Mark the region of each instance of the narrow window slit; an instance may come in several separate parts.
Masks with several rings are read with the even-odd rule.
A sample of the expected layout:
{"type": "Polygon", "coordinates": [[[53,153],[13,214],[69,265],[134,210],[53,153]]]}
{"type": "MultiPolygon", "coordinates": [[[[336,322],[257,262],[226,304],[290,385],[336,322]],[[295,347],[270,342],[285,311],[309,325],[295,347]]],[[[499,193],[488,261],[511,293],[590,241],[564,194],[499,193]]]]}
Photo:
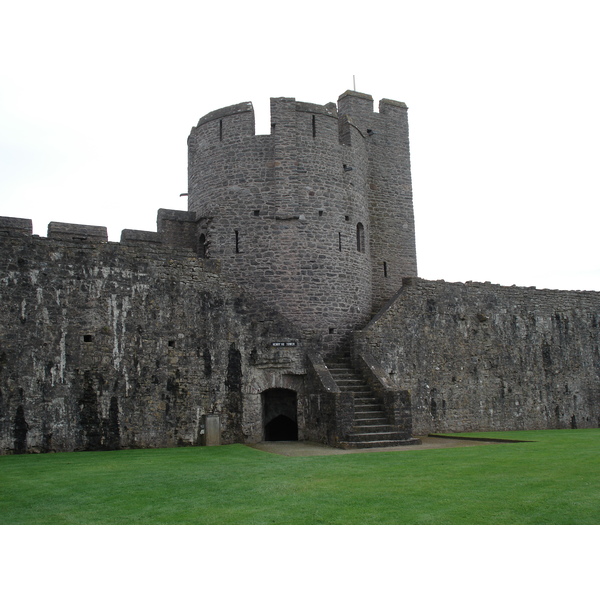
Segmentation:
{"type": "Polygon", "coordinates": [[[365,246],[364,227],[362,223],[358,223],[356,230],[356,237],[357,251],[363,253],[365,252],[365,246]]]}
{"type": "Polygon", "coordinates": [[[384,261],[383,264],[384,278],[387,278],[388,276],[387,266],[387,262],[384,261]]]}
{"type": "Polygon", "coordinates": [[[219,138],[221,142],[223,138],[223,122],[221,118],[219,121],[219,138]]]}
{"type": "Polygon", "coordinates": [[[239,231],[237,230],[235,230],[235,254],[240,253],[239,236],[239,231]]]}
{"type": "Polygon", "coordinates": [[[315,138],[316,138],[316,116],[314,115],[312,115],[312,137],[315,138]]]}

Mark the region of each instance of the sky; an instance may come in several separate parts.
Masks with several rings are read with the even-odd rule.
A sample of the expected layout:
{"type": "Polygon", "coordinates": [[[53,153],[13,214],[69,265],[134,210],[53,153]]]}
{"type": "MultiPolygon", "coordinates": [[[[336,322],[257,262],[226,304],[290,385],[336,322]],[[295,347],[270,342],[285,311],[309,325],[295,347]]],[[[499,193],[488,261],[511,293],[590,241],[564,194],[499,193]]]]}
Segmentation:
{"type": "Polygon", "coordinates": [[[118,242],[122,228],[155,231],[158,208],[186,210],[187,136],[200,117],[215,109],[250,100],[257,114],[257,133],[269,133],[269,98],[285,96],[320,104],[335,101],[348,88],[373,95],[376,107],[382,97],[408,104],[419,276],[429,279],[477,281],[544,288],[600,290],[600,254],[597,250],[600,185],[597,173],[600,162],[600,89],[597,72],[600,47],[594,1],[401,1],[372,3],[313,1],[286,3],[269,1],[212,3],[197,2],[21,0],[3,5],[0,37],[0,215],[33,219],[34,234],[45,236],[50,221],[107,226],[110,240],[118,242]]]}

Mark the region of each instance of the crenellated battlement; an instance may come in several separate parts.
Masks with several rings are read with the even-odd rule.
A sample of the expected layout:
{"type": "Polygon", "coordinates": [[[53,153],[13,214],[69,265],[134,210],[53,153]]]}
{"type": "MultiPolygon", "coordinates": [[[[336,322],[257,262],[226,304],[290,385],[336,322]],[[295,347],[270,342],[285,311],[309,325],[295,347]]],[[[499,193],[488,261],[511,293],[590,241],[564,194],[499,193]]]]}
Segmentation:
{"type": "Polygon", "coordinates": [[[206,123],[219,119],[234,115],[238,115],[244,113],[250,113],[254,114],[253,106],[251,102],[245,102],[222,108],[214,111],[200,118],[196,127],[200,127],[206,123]]]}
{"type": "MultiPolygon", "coordinates": [[[[346,90],[335,103],[320,105],[283,97],[271,99],[271,134],[255,136],[255,116],[251,101],[220,108],[201,117],[188,138],[189,156],[188,211],[159,209],[156,231],[122,230],[120,244],[192,251],[199,259],[212,259],[221,265],[225,278],[244,286],[282,312],[314,338],[335,345],[368,319],[401,286],[403,277],[417,276],[406,104],[386,99],[379,101],[379,112],[375,112],[371,95],[346,90]]],[[[48,239],[72,243],[100,244],[108,242],[107,227],[53,222],[48,225],[48,239]]],[[[31,220],[1,218],[0,236],[32,235],[31,220]]]]}
{"type": "Polygon", "coordinates": [[[32,222],[30,219],[15,218],[9,217],[0,217],[0,237],[4,236],[27,235],[31,236],[33,231],[32,222]]]}
{"type": "MultiPolygon", "coordinates": [[[[198,248],[196,232],[197,226],[197,220],[194,213],[167,209],[159,209],[157,217],[157,231],[151,231],[124,229],[121,234],[120,243],[127,245],[138,245],[163,246],[167,248],[187,249],[197,254],[198,248]]],[[[107,227],[70,223],[50,222],[47,229],[47,239],[57,241],[66,242],[101,244],[109,243],[118,244],[117,242],[108,242],[107,227]]],[[[32,219],[5,217],[0,217],[0,239],[26,236],[35,238],[46,239],[33,234],[32,219]]]]}
{"type": "MultiPolygon", "coordinates": [[[[339,143],[348,143],[348,139],[342,133],[345,124],[349,123],[356,128],[363,137],[368,136],[367,123],[380,123],[382,118],[387,119],[402,118],[403,114],[394,111],[407,111],[406,103],[386,99],[382,99],[379,104],[379,113],[373,111],[373,98],[369,95],[347,90],[338,100],[339,108],[334,102],[323,105],[298,101],[294,98],[271,98],[271,134],[279,134],[276,126],[290,126],[290,120],[296,121],[296,130],[301,134],[306,132],[310,133],[317,144],[330,136],[329,142],[335,140],[339,143]],[[324,117],[339,120],[338,128],[317,128],[316,118],[324,117]],[[304,113],[310,116],[304,120],[303,126],[299,126],[295,113],[304,113]]],[[[196,151],[200,142],[238,143],[241,138],[255,137],[255,120],[253,104],[248,101],[215,110],[200,118],[196,126],[192,128],[187,142],[191,151],[196,151]]],[[[259,139],[270,138],[274,141],[277,136],[259,135],[259,139]]]]}

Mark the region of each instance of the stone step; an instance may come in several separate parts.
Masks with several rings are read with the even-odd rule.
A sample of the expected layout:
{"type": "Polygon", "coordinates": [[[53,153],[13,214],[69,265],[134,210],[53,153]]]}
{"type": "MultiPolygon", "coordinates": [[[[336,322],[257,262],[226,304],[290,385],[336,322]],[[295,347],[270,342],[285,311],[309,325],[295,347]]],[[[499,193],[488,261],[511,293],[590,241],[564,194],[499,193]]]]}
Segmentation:
{"type": "Polygon", "coordinates": [[[358,432],[352,432],[347,434],[347,441],[352,442],[360,442],[376,440],[383,441],[394,441],[402,439],[402,434],[386,428],[380,428],[376,431],[358,432]]]}
{"type": "Polygon", "coordinates": [[[356,426],[373,425],[377,425],[375,426],[380,427],[383,425],[389,425],[385,417],[363,417],[358,419],[354,419],[353,424],[356,426]]]}
{"type": "Polygon", "coordinates": [[[354,417],[351,431],[341,445],[347,448],[368,448],[396,446],[407,443],[403,435],[391,427],[380,401],[373,396],[373,392],[362,376],[354,370],[348,358],[335,357],[327,362],[329,371],[341,391],[352,394],[354,405],[354,417]]]}
{"type": "Polygon", "coordinates": [[[378,432],[382,427],[382,425],[371,426],[359,425],[354,425],[350,431],[351,433],[358,434],[368,434],[378,432]]]}
{"type": "Polygon", "coordinates": [[[334,376],[334,380],[340,385],[340,384],[356,386],[360,386],[368,388],[364,381],[357,378],[344,377],[340,377],[334,376]]]}
{"type": "Polygon", "coordinates": [[[380,410],[355,410],[354,415],[355,420],[363,419],[384,419],[387,423],[387,416],[384,411],[380,410]]]}
{"type": "Polygon", "coordinates": [[[416,438],[408,438],[410,439],[385,440],[355,441],[345,441],[340,444],[341,447],[347,449],[376,448],[392,447],[408,445],[416,445],[421,441],[416,438]]]}
{"type": "Polygon", "coordinates": [[[359,414],[362,418],[365,414],[376,415],[385,415],[385,411],[381,407],[379,404],[354,404],[354,413],[357,417],[359,414]]]}
{"type": "Polygon", "coordinates": [[[354,421],[363,420],[372,420],[374,419],[379,420],[383,420],[387,424],[389,424],[387,417],[383,412],[379,411],[365,411],[357,413],[355,411],[355,416],[354,421]]]}
{"type": "Polygon", "coordinates": [[[364,385],[366,382],[362,376],[352,369],[343,369],[329,368],[330,373],[334,379],[344,381],[350,381],[359,382],[364,385]]]}
{"type": "Polygon", "coordinates": [[[359,391],[369,392],[370,388],[363,383],[356,381],[339,380],[334,378],[334,379],[340,388],[349,389],[355,390],[361,392],[359,391]]]}
{"type": "Polygon", "coordinates": [[[352,439],[350,436],[362,435],[366,435],[378,438],[386,439],[388,438],[394,439],[398,436],[398,432],[389,429],[389,425],[383,425],[379,424],[375,425],[358,425],[354,424],[351,433],[347,438],[352,439]]]}

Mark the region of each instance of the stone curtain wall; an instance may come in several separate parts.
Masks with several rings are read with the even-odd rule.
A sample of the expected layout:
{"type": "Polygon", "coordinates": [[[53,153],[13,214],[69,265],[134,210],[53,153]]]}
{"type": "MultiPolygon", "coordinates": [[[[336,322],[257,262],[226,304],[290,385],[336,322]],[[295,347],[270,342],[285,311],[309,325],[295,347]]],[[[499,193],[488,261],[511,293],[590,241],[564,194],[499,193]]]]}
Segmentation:
{"type": "Polygon", "coordinates": [[[399,286],[403,276],[416,274],[406,110],[399,102],[383,101],[387,112],[374,113],[365,95],[348,92],[341,97],[357,100],[344,105],[349,114],[339,115],[334,103],[323,106],[299,102],[291,98],[276,98],[271,100],[271,135],[254,136],[254,115],[250,102],[212,112],[201,119],[189,136],[189,210],[197,215],[201,234],[206,237],[209,256],[221,259],[225,276],[252,290],[300,326],[316,343],[332,346],[369,319],[372,307],[372,261],[377,262],[378,298],[391,295],[399,286]],[[386,286],[382,285],[384,260],[389,266],[386,286]],[[375,231],[385,220],[389,219],[387,229],[380,233],[375,231]],[[369,202],[377,198],[372,216],[369,202]],[[402,164],[388,170],[396,161],[402,164]]]}
{"type": "Polygon", "coordinates": [[[450,283],[408,279],[391,306],[364,330],[356,334],[356,344],[368,348],[401,387],[411,391],[413,411],[413,430],[416,435],[438,432],[600,427],[600,292],[571,292],[500,286],[480,283],[450,283]]]}
{"type": "MultiPolygon", "coordinates": [[[[40,238],[15,229],[18,220],[3,219],[13,227],[0,233],[0,331],[0,453],[35,452],[177,446],[203,443],[201,432],[204,414],[220,413],[224,443],[262,440],[261,392],[272,386],[297,390],[300,416],[305,411],[302,378],[304,372],[302,343],[290,348],[272,347],[272,341],[298,341],[298,332],[275,312],[246,297],[234,284],[224,283],[216,273],[214,261],[200,261],[194,253],[161,247],[158,243],[115,244],[40,238]]],[[[144,238],[141,231],[131,239],[144,238]]]]}

